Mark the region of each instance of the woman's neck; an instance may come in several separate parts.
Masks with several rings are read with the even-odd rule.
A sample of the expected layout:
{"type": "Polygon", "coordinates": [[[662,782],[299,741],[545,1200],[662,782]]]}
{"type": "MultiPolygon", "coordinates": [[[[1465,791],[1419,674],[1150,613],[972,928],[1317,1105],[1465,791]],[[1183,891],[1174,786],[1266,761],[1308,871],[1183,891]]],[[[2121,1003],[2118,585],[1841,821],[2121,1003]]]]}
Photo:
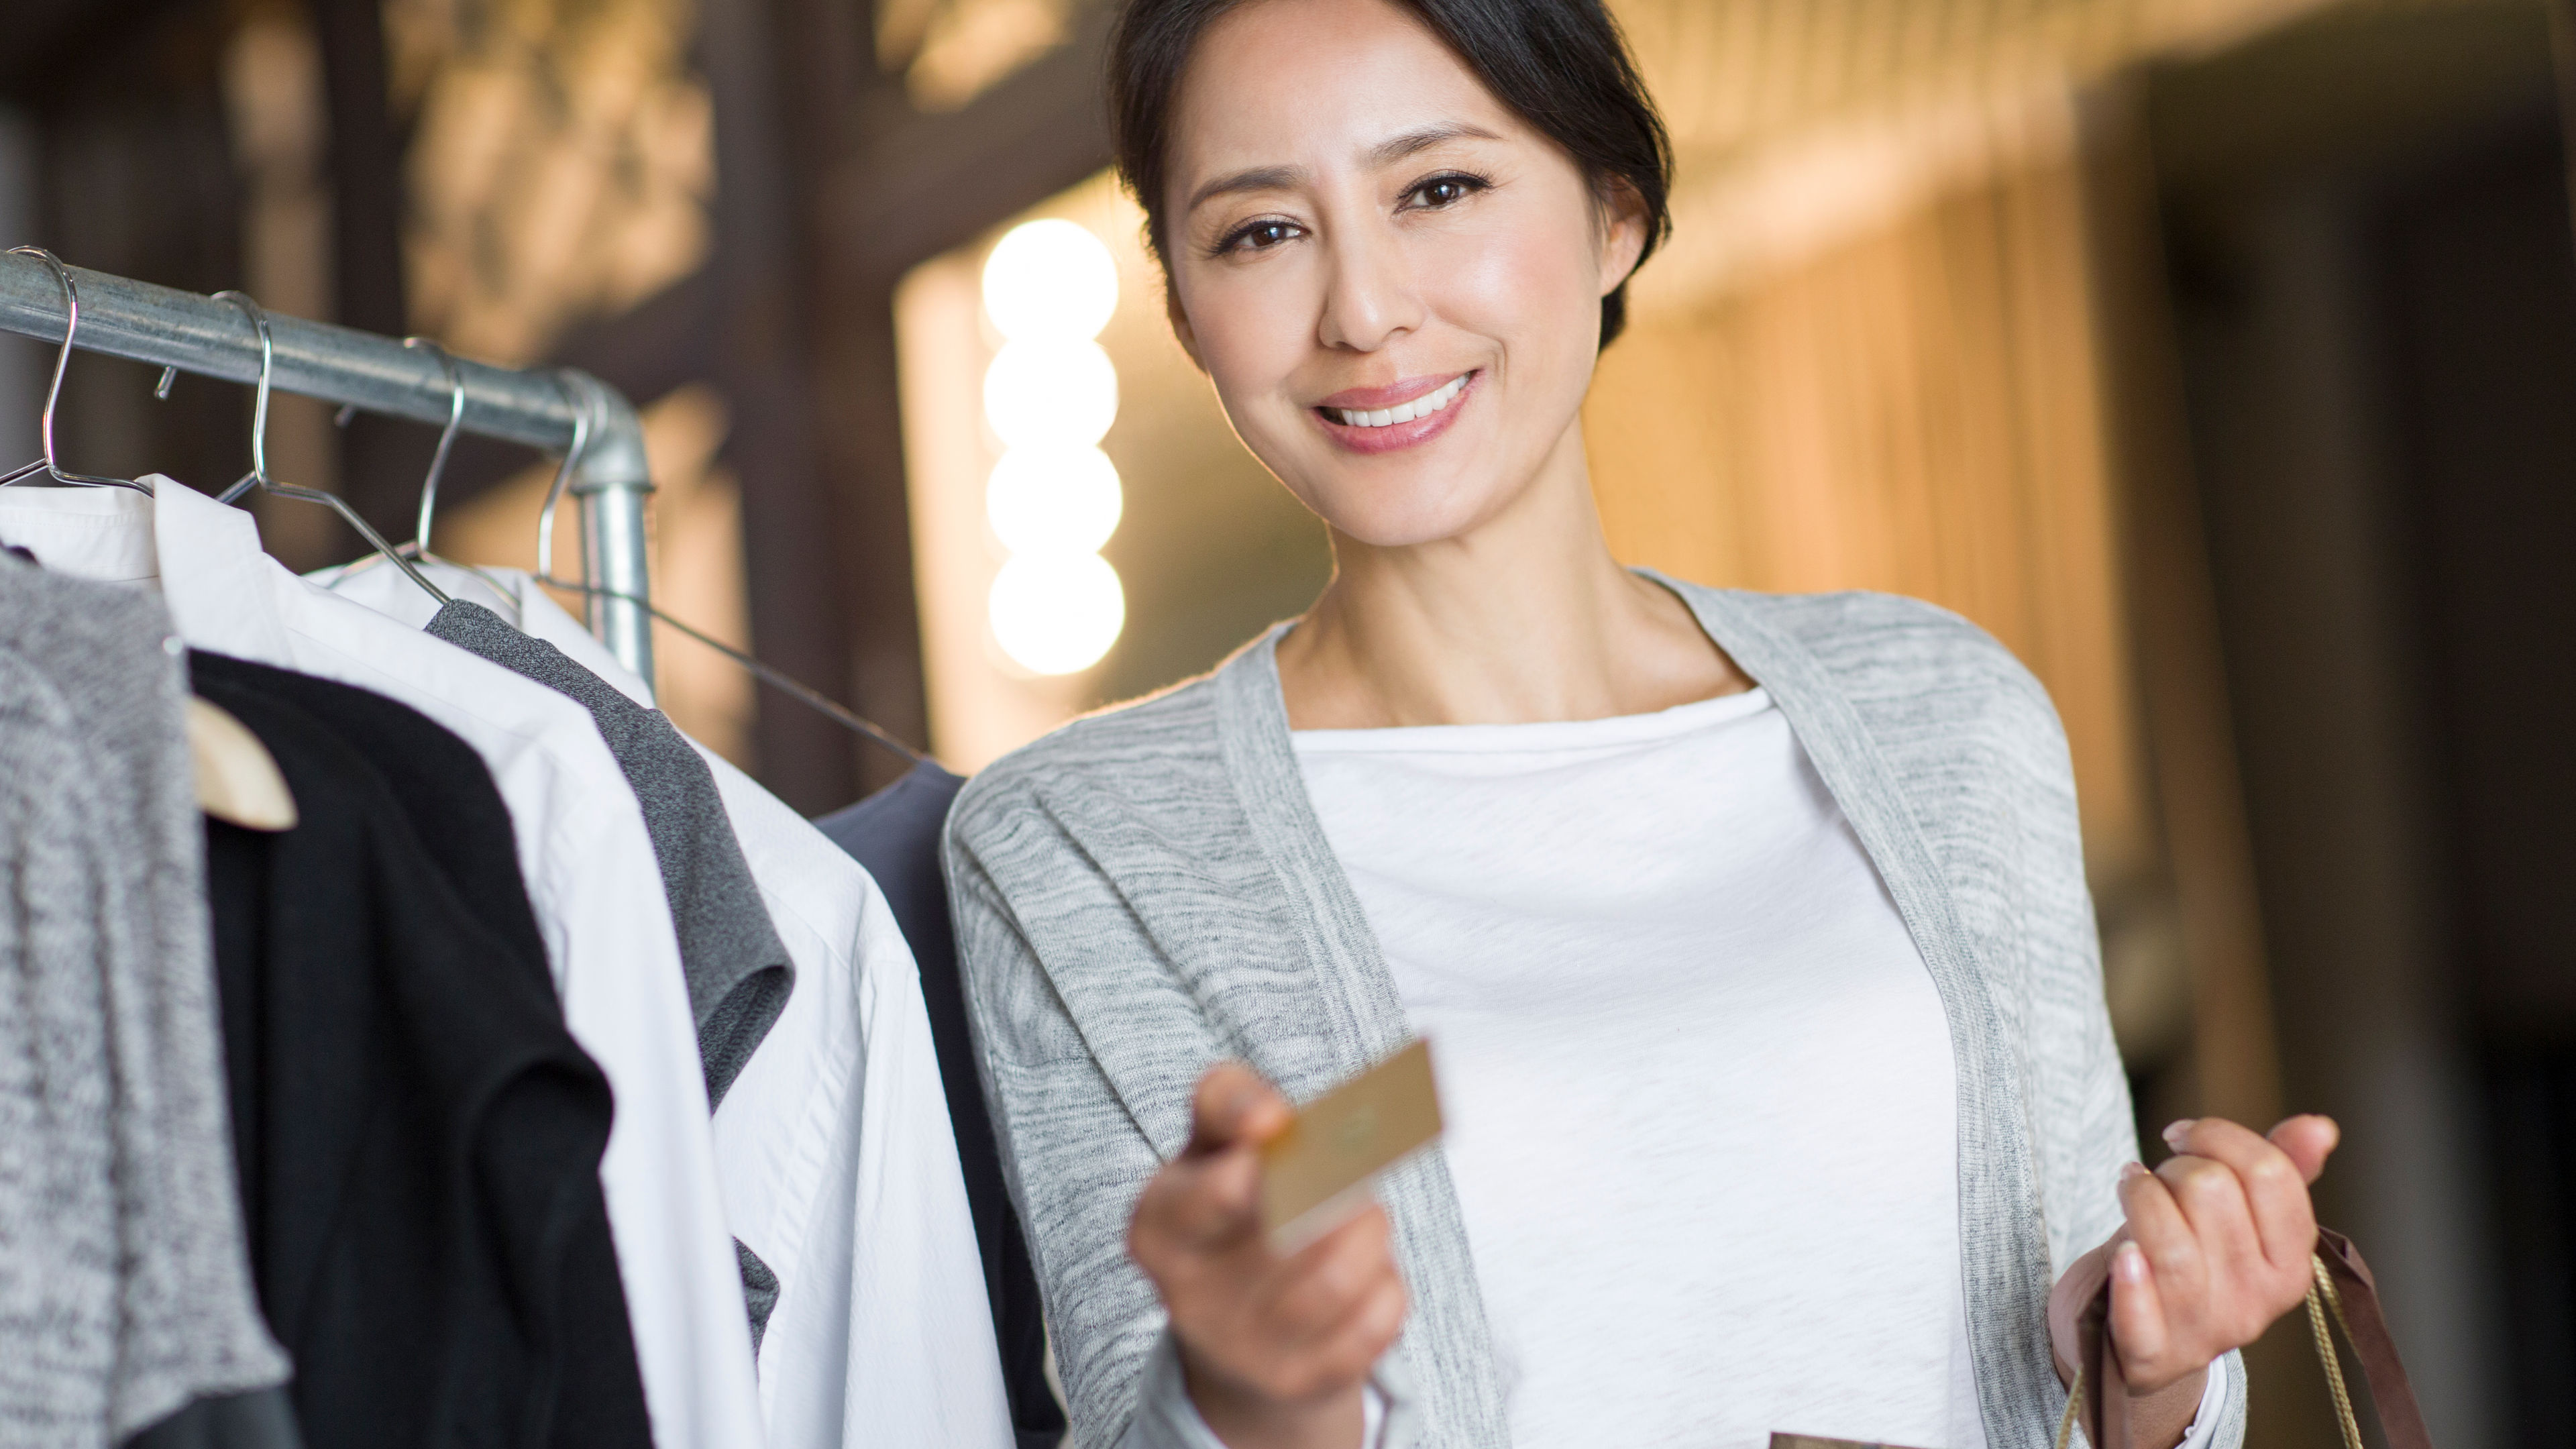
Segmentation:
{"type": "Polygon", "coordinates": [[[1677,596],[1621,567],[1607,549],[1576,436],[1570,465],[1549,469],[1500,514],[1461,535],[1424,544],[1380,548],[1335,535],[1336,574],[1322,596],[1278,647],[1279,666],[1292,728],[1319,729],[1581,720],[1644,713],[1744,689],[1750,683],[1709,640],[1677,596]]]}

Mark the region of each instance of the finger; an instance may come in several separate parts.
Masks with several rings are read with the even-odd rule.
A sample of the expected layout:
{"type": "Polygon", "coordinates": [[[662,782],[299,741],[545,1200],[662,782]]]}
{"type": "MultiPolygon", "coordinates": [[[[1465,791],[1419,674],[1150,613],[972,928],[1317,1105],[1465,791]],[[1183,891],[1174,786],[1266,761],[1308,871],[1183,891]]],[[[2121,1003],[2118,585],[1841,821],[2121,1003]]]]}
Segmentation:
{"type": "Polygon", "coordinates": [[[1237,1062],[1221,1062],[1204,1073],[1194,1093],[1192,1138],[1188,1150],[1193,1153],[1212,1153],[1240,1143],[1264,1143],[1286,1129],[1295,1114],[1286,1101],[1267,1081],[1249,1067],[1237,1062]]]}
{"type": "MultiPolygon", "coordinates": [[[[2169,1126],[2165,1138],[2179,1152],[2216,1162],[2232,1172],[2259,1243],[2262,1257],[2276,1268],[2303,1267],[2315,1242],[2315,1222],[2304,1176],[2290,1155],[2272,1142],[2235,1123],[2217,1117],[2169,1126]]],[[[2207,1228],[2195,1215],[2195,1225],[2207,1228]]],[[[2193,1204],[2185,1199],[2187,1214],[2193,1204]]]]}
{"type": "Polygon", "coordinates": [[[1254,1152],[1240,1146],[1209,1156],[1181,1158],[1161,1168],[1140,1196],[1135,1217],[1138,1238],[1201,1250],[1236,1242],[1254,1231],[1259,1166],[1254,1152]]]}
{"type": "Polygon", "coordinates": [[[2149,1259],[2135,1241],[2121,1243],[2113,1252],[2110,1268],[2110,1329],[2126,1377],[2134,1388],[2167,1369],[2172,1340],[2168,1317],[2149,1259]]]}
{"type": "Polygon", "coordinates": [[[2134,1164],[2124,1173],[2120,1194],[2132,1241],[2144,1252],[2156,1279],[2161,1303],[2168,1314],[2185,1310],[2207,1298],[2207,1266],[2191,1225],[2163,1179],[2134,1164]]]}
{"type": "Polygon", "coordinates": [[[1381,1356],[1395,1343],[1409,1309],[1409,1300],[1400,1278],[1391,1276],[1354,1305],[1348,1314],[1317,1342],[1312,1353],[1323,1378],[1336,1388],[1367,1376],[1381,1356]]]}
{"type": "Polygon", "coordinates": [[[2304,1114],[2286,1119],[2272,1129],[2269,1137],[2296,1165],[2306,1183],[2314,1183],[2321,1174],[2327,1158],[2339,1144],[2340,1127],[2332,1118],[2316,1114],[2304,1114]]]}
{"type": "Polygon", "coordinates": [[[1372,1203],[1366,1211],[1321,1237],[1281,1264],[1256,1293],[1260,1312],[1290,1343],[1311,1343],[1329,1334],[1354,1308],[1397,1276],[1389,1246],[1391,1234],[1383,1209],[1372,1203]]]}
{"type": "Polygon", "coordinates": [[[2206,1298],[2190,1300],[2204,1308],[2216,1305],[2218,1295],[2231,1285],[2268,1283],[2279,1275],[2264,1253],[2243,1185],[2232,1169],[2212,1159],[2191,1155],[2168,1159],[2154,1171],[2182,1212],[2204,1268],[2206,1298]]]}

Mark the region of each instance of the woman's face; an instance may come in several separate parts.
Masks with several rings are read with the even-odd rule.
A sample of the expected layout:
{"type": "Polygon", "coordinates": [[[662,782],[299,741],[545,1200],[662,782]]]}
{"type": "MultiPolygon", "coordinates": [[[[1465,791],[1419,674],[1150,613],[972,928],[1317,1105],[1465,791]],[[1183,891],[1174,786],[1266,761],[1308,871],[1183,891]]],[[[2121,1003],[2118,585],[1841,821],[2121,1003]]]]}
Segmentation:
{"type": "Polygon", "coordinates": [[[1643,228],[1633,213],[1608,220],[1572,159],[1505,109],[1437,39],[1385,0],[1253,0],[1215,22],[1197,44],[1174,107],[1166,212],[1174,323],[1246,444],[1304,502],[1341,533],[1384,548],[1459,536],[1506,509],[1555,458],[1580,450],[1577,416],[1598,354],[1600,300],[1635,264],[1643,228]]]}

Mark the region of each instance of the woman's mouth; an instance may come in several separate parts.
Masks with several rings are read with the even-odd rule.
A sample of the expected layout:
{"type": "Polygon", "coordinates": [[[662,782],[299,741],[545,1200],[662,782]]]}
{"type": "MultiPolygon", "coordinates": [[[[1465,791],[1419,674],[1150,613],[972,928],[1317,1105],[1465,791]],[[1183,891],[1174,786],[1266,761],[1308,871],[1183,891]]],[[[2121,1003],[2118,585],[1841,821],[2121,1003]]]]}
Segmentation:
{"type": "Polygon", "coordinates": [[[1344,446],[1363,453],[1388,452],[1422,443],[1446,430],[1454,422],[1457,409],[1479,372],[1469,371],[1417,392],[1414,396],[1379,407],[1331,405],[1339,402],[1368,403],[1379,400],[1367,394],[1401,394],[1413,390],[1400,383],[1387,389],[1353,389],[1310,409],[1329,435],[1344,446]]]}

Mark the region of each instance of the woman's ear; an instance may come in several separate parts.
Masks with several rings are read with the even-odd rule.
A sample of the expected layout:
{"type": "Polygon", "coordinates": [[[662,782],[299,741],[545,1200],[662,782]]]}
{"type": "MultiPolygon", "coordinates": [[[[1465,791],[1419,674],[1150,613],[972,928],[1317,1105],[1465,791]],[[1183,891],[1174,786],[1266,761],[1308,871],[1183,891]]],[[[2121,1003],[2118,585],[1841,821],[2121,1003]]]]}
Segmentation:
{"type": "Polygon", "coordinates": [[[1642,195],[1626,180],[1610,180],[1602,200],[1602,215],[1606,224],[1600,230],[1600,294],[1605,296],[1627,281],[1639,263],[1645,247],[1648,230],[1647,209],[1642,195]]]}
{"type": "Polygon", "coordinates": [[[1175,287],[1166,272],[1163,287],[1167,318],[1177,340],[1194,365],[1204,374],[1207,370],[1197,347],[1194,334],[1175,287]]]}

